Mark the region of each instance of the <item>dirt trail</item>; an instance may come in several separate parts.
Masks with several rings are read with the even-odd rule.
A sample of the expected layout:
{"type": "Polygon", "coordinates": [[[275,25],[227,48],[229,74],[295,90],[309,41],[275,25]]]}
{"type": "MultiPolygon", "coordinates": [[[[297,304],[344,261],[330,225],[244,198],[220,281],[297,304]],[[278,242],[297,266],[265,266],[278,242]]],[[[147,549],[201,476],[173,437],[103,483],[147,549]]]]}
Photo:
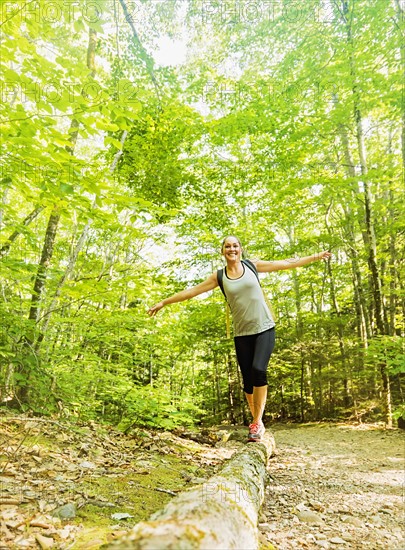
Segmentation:
{"type": "Polygon", "coordinates": [[[280,550],[297,548],[372,549],[405,550],[405,514],[403,497],[404,483],[405,443],[404,433],[398,430],[384,430],[375,426],[327,425],[312,424],[301,426],[274,426],[272,430],[275,436],[278,450],[276,456],[270,461],[269,472],[271,477],[263,507],[260,526],[263,548],[275,548],[280,550]]]}

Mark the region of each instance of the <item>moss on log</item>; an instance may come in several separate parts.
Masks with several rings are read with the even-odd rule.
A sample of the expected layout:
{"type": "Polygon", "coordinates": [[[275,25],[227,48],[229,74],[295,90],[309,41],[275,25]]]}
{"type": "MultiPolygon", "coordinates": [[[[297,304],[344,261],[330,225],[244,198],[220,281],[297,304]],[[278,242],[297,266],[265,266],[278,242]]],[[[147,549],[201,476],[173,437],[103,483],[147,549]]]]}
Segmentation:
{"type": "Polygon", "coordinates": [[[267,463],[275,448],[274,439],[270,433],[266,433],[261,443],[250,443],[234,453],[230,460],[225,463],[219,473],[200,485],[178,495],[160,511],[154,514],[150,520],[137,524],[127,536],[105,547],[109,549],[158,550],[227,550],[236,549],[253,550],[258,548],[258,533],[257,529],[258,513],[264,497],[264,489],[267,463]]]}

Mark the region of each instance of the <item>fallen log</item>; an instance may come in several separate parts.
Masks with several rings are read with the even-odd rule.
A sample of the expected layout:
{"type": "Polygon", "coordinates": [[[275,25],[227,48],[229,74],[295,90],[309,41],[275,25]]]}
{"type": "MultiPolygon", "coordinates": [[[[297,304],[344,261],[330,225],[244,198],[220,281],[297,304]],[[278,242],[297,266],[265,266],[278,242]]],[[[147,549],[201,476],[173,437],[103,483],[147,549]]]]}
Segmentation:
{"type": "Polygon", "coordinates": [[[235,452],[229,461],[225,463],[219,473],[200,485],[181,493],[170,501],[162,510],[154,514],[149,521],[140,522],[123,538],[103,547],[108,549],[133,550],[227,550],[235,549],[255,550],[259,547],[257,526],[259,509],[263,501],[267,462],[275,450],[274,436],[267,432],[260,443],[255,442],[244,445],[242,449],[235,452]]]}

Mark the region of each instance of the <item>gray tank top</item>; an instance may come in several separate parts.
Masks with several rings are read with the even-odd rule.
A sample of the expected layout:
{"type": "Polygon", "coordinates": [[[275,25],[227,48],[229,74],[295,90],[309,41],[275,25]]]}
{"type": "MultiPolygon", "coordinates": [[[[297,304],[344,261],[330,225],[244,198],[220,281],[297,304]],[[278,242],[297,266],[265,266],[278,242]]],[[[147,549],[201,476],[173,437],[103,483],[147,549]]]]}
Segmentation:
{"type": "Polygon", "coordinates": [[[243,265],[244,273],[239,279],[230,279],[226,274],[226,270],[224,270],[223,284],[225,292],[232,314],[234,330],[234,336],[245,336],[260,333],[274,327],[275,323],[272,317],[264,298],[263,293],[257,278],[250,268],[243,265]]]}

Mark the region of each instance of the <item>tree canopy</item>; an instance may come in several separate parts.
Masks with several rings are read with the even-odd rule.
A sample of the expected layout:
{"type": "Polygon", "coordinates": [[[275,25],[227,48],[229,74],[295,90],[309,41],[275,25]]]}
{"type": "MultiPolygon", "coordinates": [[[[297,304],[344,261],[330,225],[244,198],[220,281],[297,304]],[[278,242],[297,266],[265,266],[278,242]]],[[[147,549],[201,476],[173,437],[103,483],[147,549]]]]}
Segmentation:
{"type": "Polygon", "coordinates": [[[405,152],[405,81],[404,4],[399,0],[312,0],[304,2],[232,2],[187,0],[67,2],[2,2],[1,25],[3,83],[1,109],[0,304],[3,329],[0,338],[1,401],[39,413],[59,413],[78,418],[100,418],[127,428],[134,424],[169,428],[182,424],[244,420],[246,413],[232,341],[227,336],[225,306],[220,292],[165,309],[155,320],[147,317],[147,308],[162,297],[200,282],[221,265],[220,244],[226,234],[238,234],[251,258],[274,260],[332,250],[333,261],[264,277],[262,282],[277,313],[278,345],[270,363],[268,416],[275,419],[367,418],[371,413],[390,422],[404,413],[405,218],[403,212],[405,152]]]}

